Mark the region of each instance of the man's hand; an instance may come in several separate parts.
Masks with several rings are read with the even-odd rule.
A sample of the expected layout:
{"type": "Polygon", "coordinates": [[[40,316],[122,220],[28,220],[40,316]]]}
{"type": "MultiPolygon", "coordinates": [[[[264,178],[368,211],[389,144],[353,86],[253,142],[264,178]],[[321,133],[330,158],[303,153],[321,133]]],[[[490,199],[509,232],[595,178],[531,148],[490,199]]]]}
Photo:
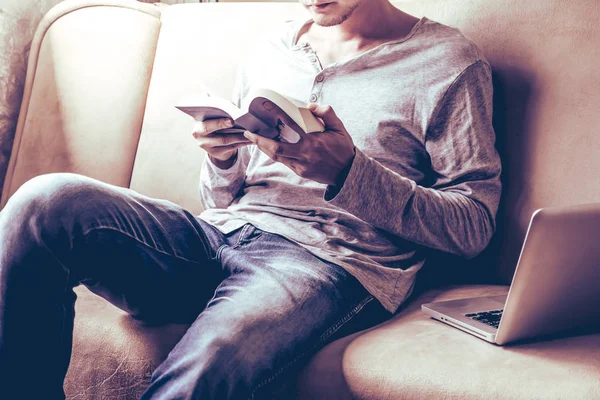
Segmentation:
{"type": "Polygon", "coordinates": [[[355,156],[355,147],[352,139],[330,105],[309,104],[309,109],[318,117],[322,118],[325,125],[325,131],[312,133],[303,136],[299,142],[293,144],[280,142],[245,131],[244,136],[249,139],[268,156],[275,161],[280,162],[287,166],[299,176],[321,183],[342,186],[349,168],[355,156]]]}
{"type": "Polygon", "coordinates": [[[238,148],[251,144],[253,143],[245,138],[242,133],[214,133],[218,130],[232,127],[232,121],[226,117],[222,119],[217,119],[201,121],[196,121],[192,135],[198,143],[200,148],[205,150],[213,163],[219,168],[226,169],[232,166],[236,158],[238,148]]]}

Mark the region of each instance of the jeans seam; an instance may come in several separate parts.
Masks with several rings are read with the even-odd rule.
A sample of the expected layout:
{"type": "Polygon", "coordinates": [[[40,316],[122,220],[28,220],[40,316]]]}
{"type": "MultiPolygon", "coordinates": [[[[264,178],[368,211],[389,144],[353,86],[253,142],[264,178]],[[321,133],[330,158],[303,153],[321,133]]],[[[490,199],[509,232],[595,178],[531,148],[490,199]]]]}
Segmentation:
{"type": "MultiPolygon", "coordinates": [[[[317,349],[345,324],[355,316],[370,302],[375,298],[371,295],[369,295],[354,307],[343,317],[327,329],[311,347],[310,351],[317,349]]],[[[305,350],[281,367],[269,377],[258,384],[252,389],[248,400],[253,400],[256,393],[259,389],[270,383],[287,369],[293,365],[299,360],[309,353],[309,350],[305,350]]]]}
{"type": "Polygon", "coordinates": [[[236,242],[232,247],[234,248],[239,246],[243,241],[244,236],[246,233],[250,228],[250,223],[249,225],[248,223],[244,225],[238,237],[236,242]]]}
{"type": "Polygon", "coordinates": [[[95,230],[107,230],[116,232],[120,233],[125,236],[161,254],[180,260],[200,265],[202,264],[200,261],[187,259],[187,258],[172,254],[158,248],[148,243],[129,233],[113,227],[100,226],[91,228],[85,232],[84,232],[83,236],[86,236],[90,233],[95,230]]]}
{"type": "Polygon", "coordinates": [[[223,251],[227,246],[228,245],[224,244],[217,249],[215,259],[217,263],[221,265],[221,255],[223,251]]]}
{"type": "Polygon", "coordinates": [[[262,236],[263,232],[249,223],[245,225],[244,225],[237,239],[236,243],[232,246],[231,247],[232,249],[236,249],[246,244],[256,240],[262,236]],[[246,235],[250,229],[251,229],[254,228],[254,233],[257,233],[253,238],[249,239],[246,235]]]}

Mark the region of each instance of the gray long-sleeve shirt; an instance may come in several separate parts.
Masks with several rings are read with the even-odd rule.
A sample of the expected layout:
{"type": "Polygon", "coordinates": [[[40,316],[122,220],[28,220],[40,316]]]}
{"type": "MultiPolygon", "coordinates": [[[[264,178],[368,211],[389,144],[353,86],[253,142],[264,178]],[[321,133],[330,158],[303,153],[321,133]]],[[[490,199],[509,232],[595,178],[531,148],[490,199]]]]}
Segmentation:
{"type": "Polygon", "coordinates": [[[296,43],[299,29],[309,21],[291,21],[284,24],[250,52],[252,56],[239,69],[234,98],[239,103],[250,87],[270,88],[294,100],[331,105],[353,139],[358,151],[342,188],[335,188],[299,177],[283,164],[274,162],[253,145],[241,149],[234,165],[224,171],[206,159],[201,175],[200,194],[206,210],[199,216],[226,233],[250,222],[261,229],[287,237],[324,260],[338,264],[355,276],[388,310],[394,312],[412,290],[417,272],[425,262],[430,248],[468,257],[476,255],[487,245],[495,228],[494,222],[501,191],[499,158],[494,146],[495,137],[492,125],[492,88],[490,67],[476,46],[455,29],[422,18],[405,39],[385,43],[352,58],[322,68],[316,54],[308,43],[296,43]]]}

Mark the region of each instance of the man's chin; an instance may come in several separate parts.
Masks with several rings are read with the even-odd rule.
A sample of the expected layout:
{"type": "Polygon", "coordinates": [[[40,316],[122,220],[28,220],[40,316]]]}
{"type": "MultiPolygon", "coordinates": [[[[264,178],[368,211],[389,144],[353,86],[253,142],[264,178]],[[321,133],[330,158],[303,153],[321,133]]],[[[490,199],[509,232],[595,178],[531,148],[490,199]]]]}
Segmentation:
{"type": "Polygon", "coordinates": [[[314,16],[313,17],[313,21],[316,25],[324,27],[329,27],[341,24],[344,20],[344,19],[340,17],[328,16],[316,15],[314,16]]]}
{"type": "Polygon", "coordinates": [[[313,22],[317,25],[324,27],[329,27],[339,25],[346,21],[352,14],[358,6],[360,4],[356,4],[351,8],[347,10],[342,14],[338,13],[334,15],[329,14],[329,15],[321,13],[316,12],[312,11],[313,18],[313,22]]]}
{"type": "Polygon", "coordinates": [[[315,17],[314,19],[313,17],[313,22],[317,25],[325,27],[338,25],[341,23],[340,22],[330,18],[325,18],[315,17]]]}

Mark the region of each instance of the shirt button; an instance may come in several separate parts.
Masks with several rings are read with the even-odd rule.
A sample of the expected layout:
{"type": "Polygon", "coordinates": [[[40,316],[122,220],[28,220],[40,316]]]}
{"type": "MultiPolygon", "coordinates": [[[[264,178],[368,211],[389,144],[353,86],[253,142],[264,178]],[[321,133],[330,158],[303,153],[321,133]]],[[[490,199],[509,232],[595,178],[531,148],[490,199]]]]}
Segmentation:
{"type": "Polygon", "coordinates": [[[317,95],[313,94],[312,94],[309,99],[311,103],[312,102],[316,102],[317,100],[317,95]]]}
{"type": "Polygon", "coordinates": [[[314,63],[315,62],[317,61],[316,57],[313,56],[309,58],[310,61],[314,63]]]}
{"type": "Polygon", "coordinates": [[[318,83],[319,82],[322,82],[324,80],[324,76],[321,74],[319,75],[318,75],[316,79],[318,83]]]}

